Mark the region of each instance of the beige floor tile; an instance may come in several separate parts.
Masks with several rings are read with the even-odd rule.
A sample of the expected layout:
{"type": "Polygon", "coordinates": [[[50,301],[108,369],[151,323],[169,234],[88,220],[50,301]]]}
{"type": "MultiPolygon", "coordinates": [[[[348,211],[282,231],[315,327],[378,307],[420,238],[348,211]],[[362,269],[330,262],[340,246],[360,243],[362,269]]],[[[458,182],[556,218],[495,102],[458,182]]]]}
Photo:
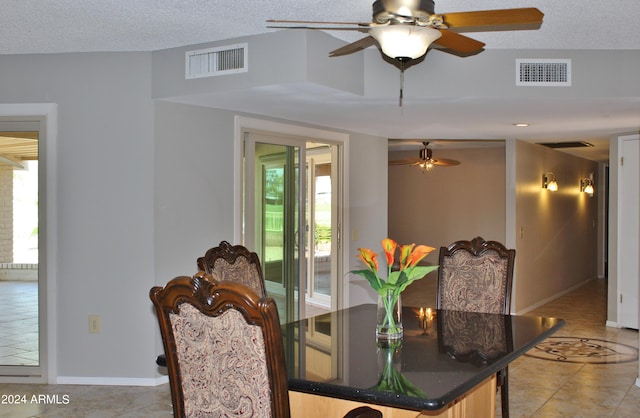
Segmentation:
{"type": "Polygon", "coordinates": [[[640,389],[636,386],[632,386],[627,393],[623,401],[615,411],[613,417],[619,418],[624,417],[634,418],[640,416],[640,389]]]}

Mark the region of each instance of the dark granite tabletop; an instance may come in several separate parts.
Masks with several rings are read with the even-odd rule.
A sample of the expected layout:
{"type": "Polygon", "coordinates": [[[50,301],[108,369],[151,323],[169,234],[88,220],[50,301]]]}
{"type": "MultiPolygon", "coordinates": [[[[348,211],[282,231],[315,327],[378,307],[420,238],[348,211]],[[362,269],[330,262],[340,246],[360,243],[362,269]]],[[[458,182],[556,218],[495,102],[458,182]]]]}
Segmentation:
{"type": "Polygon", "coordinates": [[[452,311],[437,311],[429,326],[419,318],[419,308],[403,308],[404,336],[401,341],[386,344],[377,342],[375,334],[376,305],[362,305],[283,325],[290,390],[298,391],[363,402],[416,410],[439,410],[466,393],[552,334],[564,325],[564,320],[552,318],[471,313],[452,311]]]}

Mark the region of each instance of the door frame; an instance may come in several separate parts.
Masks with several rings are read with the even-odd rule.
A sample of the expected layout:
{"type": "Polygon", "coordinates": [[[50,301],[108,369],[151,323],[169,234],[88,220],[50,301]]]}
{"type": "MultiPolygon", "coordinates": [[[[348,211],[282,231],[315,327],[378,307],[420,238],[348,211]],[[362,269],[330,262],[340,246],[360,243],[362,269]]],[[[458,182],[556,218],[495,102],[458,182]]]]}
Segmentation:
{"type": "MultiPolygon", "coordinates": [[[[241,242],[243,234],[242,216],[243,200],[243,130],[248,129],[290,136],[304,137],[314,141],[332,143],[340,146],[341,152],[341,161],[348,161],[349,149],[349,135],[345,133],[261,119],[244,116],[236,115],[234,119],[234,233],[234,242],[241,242]]],[[[341,162],[340,167],[339,180],[341,184],[340,197],[342,203],[339,209],[341,220],[338,233],[342,240],[341,257],[337,271],[338,279],[336,292],[332,296],[332,311],[346,307],[345,303],[348,299],[347,288],[343,283],[345,273],[344,266],[349,266],[349,255],[345,249],[349,247],[342,237],[346,236],[344,232],[349,230],[349,219],[348,215],[349,201],[348,181],[349,177],[347,164],[341,162]]]]}
{"type": "Polygon", "coordinates": [[[55,242],[57,235],[57,206],[56,202],[57,190],[57,169],[56,160],[58,118],[57,103],[29,103],[27,104],[0,104],[0,118],[7,121],[30,121],[39,122],[39,149],[38,153],[39,179],[39,267],[38,275],[39,289],[39,352],[40,358],[39,375],[27,376],[8,375],[0,376],[0,383],[45,383],[54,384],[57,380],[57,301],[55,297],[57,288],[57,247],[55,242]]]}
{"type": "MultiPolygon", "coordinates": [[[[640,142],[640,134],[618,136],[617,141],[618,157],[617,162],[617,223],[617,248],[616,255],[617,283],[616,302],[617,326],[638,329],[640,311],[639,307],[640,299],[638,295],[638,284],[637,280],[638,268],[638,254],[633,254],[629,247],[634,250],[638,249],[639,230],[629,231],[629,225],[625,223],[627,215],[637,220],[637,214],[628,213],[623,203],[625,198],[632,196],[637,198],[639,190],[635,190],[635,194],[628,194],[628,186],[625,182],[630,176],[624,173],[624,167],[621,163],[621,159],[625,157],[624,143],[631,143],[637,147],[640,142]],[[626,277],[628,267],[632,269],[631,273],[637,276],[626,277]],[[629,302],[629,291],[635,292],[635,297],[629,302]],[[632,260],[624,259],[625,255],[632,260]],[[626,299],[627,305],[622,301],[626,299]],[[633,240],[633,245],[628,244],[633,240]]],[[[633,179],[636,183],[631,185],[637,187],[637,177],[633,179]]],[[[637,166],[632,168],[637,170],[637,166]]]]}

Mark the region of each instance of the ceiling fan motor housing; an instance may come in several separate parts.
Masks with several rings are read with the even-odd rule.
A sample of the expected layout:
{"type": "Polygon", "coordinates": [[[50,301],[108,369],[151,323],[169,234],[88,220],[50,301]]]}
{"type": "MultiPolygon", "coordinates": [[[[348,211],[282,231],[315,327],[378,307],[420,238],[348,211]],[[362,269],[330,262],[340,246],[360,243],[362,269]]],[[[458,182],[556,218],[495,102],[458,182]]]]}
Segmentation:
{"type": "Polygon", "coordinates": [[[399,17],[409,17],[418,20],[424,20],[428,21],[430,16],[434,14],[434,9],[435,5],[433,0],[375,0],[372,6],[374,22],[382,24],[387,23],[394,18],[399,17]]]}
{"type": "Polygon", "coordinates": [[[420,151],[420,159],[426,161],[431,160],[432,158],[432,150],[427,148],[422,148],[420,151]]]}

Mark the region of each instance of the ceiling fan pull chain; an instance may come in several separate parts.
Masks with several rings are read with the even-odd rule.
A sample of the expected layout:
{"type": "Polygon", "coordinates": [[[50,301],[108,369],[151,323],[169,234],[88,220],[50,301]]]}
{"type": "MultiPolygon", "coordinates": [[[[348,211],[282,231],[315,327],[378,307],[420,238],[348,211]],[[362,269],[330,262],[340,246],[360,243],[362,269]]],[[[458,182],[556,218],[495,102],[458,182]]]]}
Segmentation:
{"type": "Polygon", "coordinates": [[[399,101],[399,107],[403,107],[403,98],[404,78],[404,62],[402,59],[401,61],[400,82],[399,101]]]}

